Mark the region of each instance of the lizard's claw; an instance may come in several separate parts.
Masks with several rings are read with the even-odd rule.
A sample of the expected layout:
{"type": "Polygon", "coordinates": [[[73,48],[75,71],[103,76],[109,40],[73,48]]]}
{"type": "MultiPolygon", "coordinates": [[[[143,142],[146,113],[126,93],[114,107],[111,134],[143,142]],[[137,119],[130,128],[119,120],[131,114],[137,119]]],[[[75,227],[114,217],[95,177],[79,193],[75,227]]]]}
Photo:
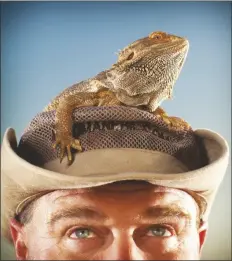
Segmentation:
{"type": "Polygon", "coordinates": [[[154,113],[157,117],[162,118],[163,121],[171,128],[173,128],[179,130],[187,130],[191,129],[191,127],[187,122],[180,118],[179,117],[169,116],[167,114],[161,107],[158,107],[154,113]]]}
{"type": "Polygon", "coordinates": [[[61,163],[64,157],[66,151],[69,163],[71,162],[73,158],[72,155],[71,148],[73,148],[79,151],[82,151],[82,148],[79,140],[72,137],[61,138],[57,136],[56,135],[56,140],[53,146],[56,149],[59,145],[60,149],[60,161],[61,163]]]}
{"type": "Polygon", "coordinates": [[[191,129],[191,127],[187,122],[180,118],[172,116],[163,116],[163,120],[172,128],[173,128],[181,130],[187,130],[191,129]]]}

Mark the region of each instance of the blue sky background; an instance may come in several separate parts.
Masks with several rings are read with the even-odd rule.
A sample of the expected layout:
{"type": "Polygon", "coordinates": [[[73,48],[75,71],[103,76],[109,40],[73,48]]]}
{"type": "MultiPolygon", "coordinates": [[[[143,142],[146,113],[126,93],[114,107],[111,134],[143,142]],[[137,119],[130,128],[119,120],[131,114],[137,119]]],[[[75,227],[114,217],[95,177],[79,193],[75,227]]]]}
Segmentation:
{"type": "MultiPolygon", "coordinates": [[[[195,128],[208,128],[220,133],[230,142],[231,124],[231,2],[225,2],[25,2],[5,3],[1,4],[1,49],[2,53],[1,62],[1,139],[7,127],[15,128],[18,138],[29,122],[47,103],[63,89],[77,82],[93,76],[113,64],[117,59],[115,52],[135,40],[145,36],[153,31],[160,30],[187,37],[190,42],[190,48],[187,60],[175,86],[173,101],[164,101],[163,106],[169,114],[182,117],[186,120],[195,128]]],[[[215,258],[226,258],[229,254],[230,236],[227,232],[229,228],[230,209],[223,210],[219,209],[224,221],[221,226],[212,230],[208,245],[206,246],[205,255],[208,259],[215,258]]],[[[228,191],[222,195],[217,204],[228,201],[231,188],[227,185],[223,191],[228,191]]],[[[217,220],[212,218],[211,224],[218,226],[217,220]]],[[[224,184],[228,183],[230,179],[229,173],[224,184]]]]}

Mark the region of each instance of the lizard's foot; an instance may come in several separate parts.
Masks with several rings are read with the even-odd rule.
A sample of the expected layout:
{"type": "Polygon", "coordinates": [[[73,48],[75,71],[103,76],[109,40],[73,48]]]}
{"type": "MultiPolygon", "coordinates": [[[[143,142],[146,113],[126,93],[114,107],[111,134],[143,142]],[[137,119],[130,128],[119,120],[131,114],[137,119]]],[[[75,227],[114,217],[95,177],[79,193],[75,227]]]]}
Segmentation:
{"type": "Polygon", "coordinates": [[[159,107],[155,110],[154,114],[158,117],[162,118],[162,119],[166,124],[170,126],[170,128],[174,128],[178,130],[187,130],[191,129],[191,127],[187,122],[182,119],[178,117],[172,116],[168,116],[166,112],[160,107],[159,107]]]}
{"type": "Polygon", "coordinates": [[[187,122],[180,118],[172,116],[163,116],[163,120],[169,125],[170,125],[171,128],[174,128],[178,130],[187,130],[191,129],[191,127],[187,122]]]}
{"type": "Polygon", "coordinates": [[[56,135],[56,140],[53,146],[56,149],[59,145],[60,147],[60,161],[61,163],[64,157],[65,152],[67,152],[67,155],[69,163],[72,162],[73,156],[72,158],[71,148],[73,148],[77,150],[78,151],[82,151],[82,148],[79,140],[72,137],[67,137],[63,138],[63,136],[61,137],[60,135],[56,135]]]}

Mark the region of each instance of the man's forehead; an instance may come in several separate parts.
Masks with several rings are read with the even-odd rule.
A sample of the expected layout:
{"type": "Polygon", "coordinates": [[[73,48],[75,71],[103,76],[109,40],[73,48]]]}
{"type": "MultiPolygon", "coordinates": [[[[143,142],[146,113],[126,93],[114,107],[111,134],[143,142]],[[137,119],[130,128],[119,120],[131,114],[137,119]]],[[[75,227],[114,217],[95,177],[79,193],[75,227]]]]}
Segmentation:
{"type": "Polygon", "coordinates": [[[126,183],[106,185],[99,187],[88,189],[77,189],[57,190],[43,196],[39,199],[40,204],[37,207],[37,211],[41,212],[41,208],[43,208],[43,219],[46,215],[48,220],[52,219],[51,217],[57,213],[62,217],[66,214],[74,216],[85,216],[86,214],[91,212],[92,217],[93,213],[117,220],[119,213],[124,213],[124,219],[133,219],[137,215],[149,214],[149,216],[157,216],[159,212],[162,215],[167,215],[164,213],[173,213],[174,216],[183,215],[190,217],[191,216],[196,216],[197,211],[197,204],[191,196],[185,192],[177,189],[142,183],[134,183],[126,182],[126,183]]]}
{"type": "Polygon", "coordinates": [[[149,193],[151,196],[154,192],[154,198],[157,197],[157,194],[161,194],[163,196],[157,198],[167,201],[185,200],[189,201],[193,201],[195,202],[193,198],[186,192],[182,190],[178,189],[160,186],[145,182],[141,181],[135,182],[128,181],[130,182],[117,182],[101,186],[91,188],[73,189],[57,190],[50,193],[46,195],[47,199],[48,199],[52,202],[57,203],[71,197],[76,198],[82,198],[91,194],[97,195],[98,194],[108,194],[109,196],[122,195],[128,194],[128,196],[137,193],[149,193]]]}

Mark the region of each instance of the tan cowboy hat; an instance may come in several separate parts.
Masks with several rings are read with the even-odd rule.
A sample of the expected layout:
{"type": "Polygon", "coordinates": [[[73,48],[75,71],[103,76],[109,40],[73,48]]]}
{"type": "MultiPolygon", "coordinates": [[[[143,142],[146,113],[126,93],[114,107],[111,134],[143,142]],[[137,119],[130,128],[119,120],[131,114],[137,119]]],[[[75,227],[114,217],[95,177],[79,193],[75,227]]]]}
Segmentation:
{"type": "Polygon", "coordinates": [[[1,151],[1,167],[2,179],[1,183],[2,191],[2,231],[3,235],[10,240],[9,223],[9,219],[15,216],[29,202],[39,195],[58,189],[83,188],[97,186],[117,181],[128,180],[144,180],[153,184],[185,190],[192,195],[196,199],[204,202],[203,207],[202,219],[207,220],[216,193],[225,173],[228,164],[229,154],[228,146],[224,138],[218,134],[209,130],[203,129],[196,130],[194,134],[202,138],[208,157],[209,161],[206,166],[190,171],[178,160],[174,157],[165,153],[158,151],[133,148],[110,148],[90,150],[76,155],[75,161],[69,168],[64,160],[60,165],[59,159],[55,159],[48,162],[41,167],[32,164],[17,155],[17,144],[15,132],[12,128],[8,128],[4,136],[1,151]]]}

